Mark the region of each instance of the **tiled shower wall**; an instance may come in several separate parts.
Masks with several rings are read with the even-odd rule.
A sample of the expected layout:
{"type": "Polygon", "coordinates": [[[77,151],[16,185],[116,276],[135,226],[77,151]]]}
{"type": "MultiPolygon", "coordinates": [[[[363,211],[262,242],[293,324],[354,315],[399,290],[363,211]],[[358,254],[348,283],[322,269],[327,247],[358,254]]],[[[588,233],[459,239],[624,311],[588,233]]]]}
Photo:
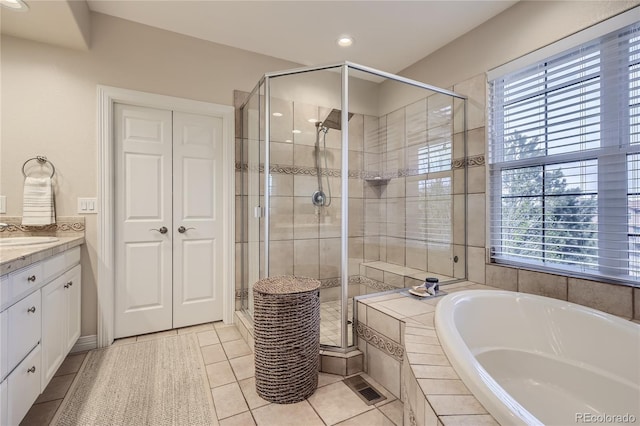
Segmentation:
{"type": "MultiPolygon", "coordinates": [[[[349,123],[349,256],[350,296],[417,284],[418,280],[391,273],[381,272],[372,279],[360,279],[370,268],[361,268],[363,262],[380,261],[449,276],[464,277],[464,160],[463,105],[444,95],[435,94],[380,117],[354,114],[349,123]],[[453,263],[453,256],[458,256],[459,262],[453,263]]],[[[311,202],[311,195],[317,188],[315,161],[316,126],[309,119],[323,120],[331,109],[325,107],[272,99],[271,111],[279,114],[271,119],[271,275],[288,274],[302,275],[320,279],[323,284],[322,299],[329,300],[339,298],[341,211],[341,131],[330,129],[326,135],[327,161],[326,168],[322,157],[323,184],[327,193],[326,177],[330,182],[332,201],[330,207],[316,208],[311,202]]],[[[236,296],[240,296],[242,236],[241,203],[242,141],[238,138],[236,154],[236,296]]],[[[236,92],[236,106],[240,106],[248,94],[236,92]]],[[[241,135],[239,122],[236,134],[241,135]]]]}

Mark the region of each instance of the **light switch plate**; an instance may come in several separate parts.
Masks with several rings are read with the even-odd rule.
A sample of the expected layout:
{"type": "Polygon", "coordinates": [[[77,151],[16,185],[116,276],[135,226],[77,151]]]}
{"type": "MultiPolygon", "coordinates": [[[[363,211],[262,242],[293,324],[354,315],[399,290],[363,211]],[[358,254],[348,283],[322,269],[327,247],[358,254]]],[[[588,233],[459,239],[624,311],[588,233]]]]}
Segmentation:
{"type": "Polygon", "coordinates": [[[6,214],[7,207],[6,204],[6,196],[0,196],[0,214],[6,214]]]}
{"type": "Polygon", "coordinates": [[[97,214],[97,198],[78,198],[78,214],[97,214]]]}

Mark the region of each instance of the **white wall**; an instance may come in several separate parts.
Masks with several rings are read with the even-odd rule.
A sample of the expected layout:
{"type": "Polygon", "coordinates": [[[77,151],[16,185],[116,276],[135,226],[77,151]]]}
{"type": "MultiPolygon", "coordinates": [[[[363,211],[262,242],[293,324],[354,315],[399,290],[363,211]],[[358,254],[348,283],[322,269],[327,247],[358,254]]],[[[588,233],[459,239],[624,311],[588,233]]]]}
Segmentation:
{"type": "Polygon", "coordinates": [[[441,87],[449,87],[545,46],[640,4],[639,0],[593,1],[554,1],[522,0],[510,8],[447,45],[402,71],[401,75],[441,87]]]}
{"type": "MultiPolygon", "coordinates": [[[[92,14],[92,48],[88,51],[71,50],[2,35],[0,57],[1,85],[0,194],[7,196],[8,215],[22,216],[22,178],[20,167],[26,159],[38,155],[46,155],[56,166],[56,206],[58,216],[76,215],[76,197],[97,197],[96,86],[101,84],[228,105],[233,105],[233,89],[250,91],[264,72],[293,68],[301,65],[180,35],[100,14],[92,14]]],[[[96,279],[97,269],[96,249],[97,244],[96,215],[87,215],[86,244],[83,249],[82,335],[96,335],[97,319],[96,279]]]]}

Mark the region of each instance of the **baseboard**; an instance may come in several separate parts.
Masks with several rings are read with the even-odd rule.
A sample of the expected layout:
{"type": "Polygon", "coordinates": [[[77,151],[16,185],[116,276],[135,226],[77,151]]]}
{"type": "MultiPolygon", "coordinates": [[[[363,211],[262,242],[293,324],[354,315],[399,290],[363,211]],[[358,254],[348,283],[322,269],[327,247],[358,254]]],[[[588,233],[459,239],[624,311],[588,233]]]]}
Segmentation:
{"type": "Polygon", "coordinates": [[[79,337],[77,341],[69,353],[88,351],[97,348],[97,335],[89,335],[87,336],[83,336],[79,337]]]}

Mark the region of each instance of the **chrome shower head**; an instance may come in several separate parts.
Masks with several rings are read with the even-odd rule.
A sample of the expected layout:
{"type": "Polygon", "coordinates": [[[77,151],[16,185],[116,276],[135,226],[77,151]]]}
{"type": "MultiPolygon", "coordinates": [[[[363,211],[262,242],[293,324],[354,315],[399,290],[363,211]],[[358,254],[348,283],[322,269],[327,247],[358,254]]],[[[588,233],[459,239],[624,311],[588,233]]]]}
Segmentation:
{"type": "MultiPolygon", "coordinates": [[[[320,124],[320,126],[329,129],[341,130],[341,117],[342,111],[339,109],[332,109],[325,119],[320,124]]],[[[349,112],[348,115],[348,120],[350,120],[354,114],[349,112]]]]}

